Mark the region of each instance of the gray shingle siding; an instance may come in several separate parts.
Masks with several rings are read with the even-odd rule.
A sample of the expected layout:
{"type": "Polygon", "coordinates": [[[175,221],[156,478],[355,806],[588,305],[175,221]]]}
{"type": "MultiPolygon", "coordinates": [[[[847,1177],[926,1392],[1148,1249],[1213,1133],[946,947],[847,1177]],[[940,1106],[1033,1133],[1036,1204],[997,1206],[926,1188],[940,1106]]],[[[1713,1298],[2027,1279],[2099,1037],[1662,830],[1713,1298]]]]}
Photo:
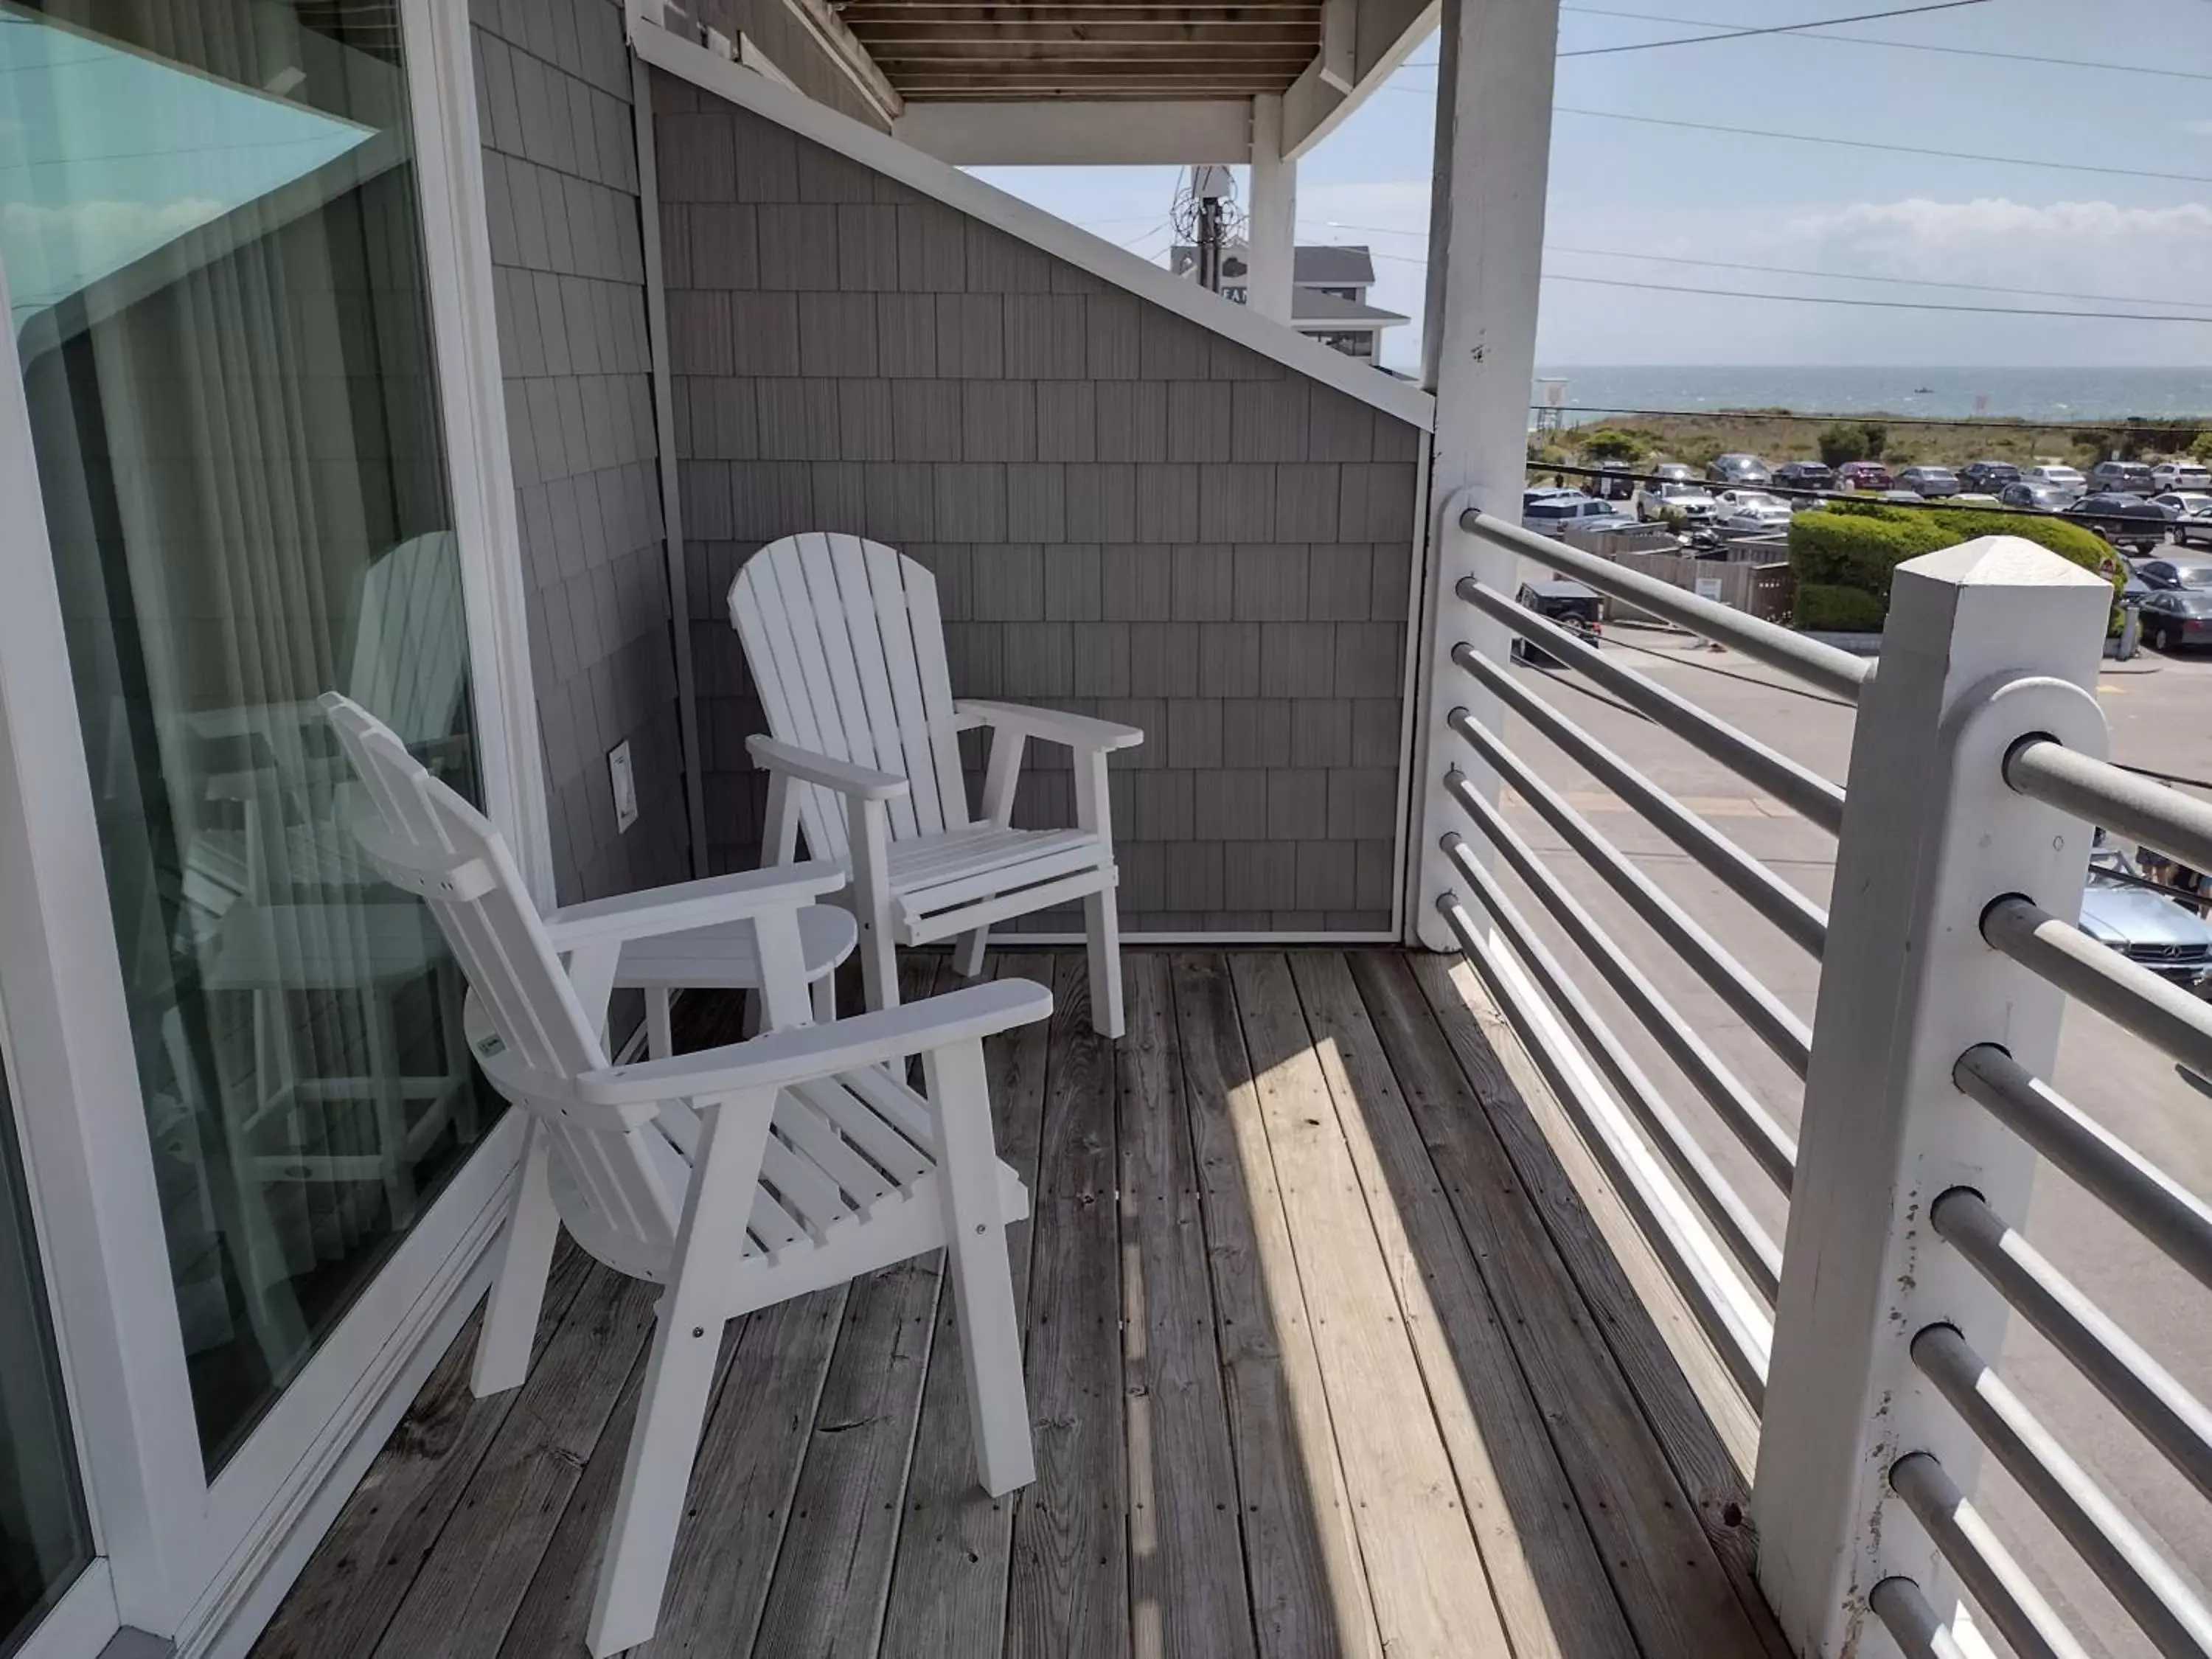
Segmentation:
{"type": "MultiPolygon", "coordinates": [[[[937,574],[955,694],[1042,702],[1143,725],[1149,740],[1113,765],[1124,927],[1132,930],[1366,930],[1389,926],[1419,434],[1415,428],[897,185],[851,166],[762,119],[656,79],[665,243],[672,248],[670,312],[711,866],[724,871],[756,862],[763,789],[741,745],[763,723],[724,605],[735,571],[765,541],[803,530],[851,531],[896,545],[937,574]]],[[[1065,756],[1042,750],[1018,797],[1018,822],[1042,825],[1073,818],[1065,756]]]]}
{"type": "MultiPolygon", "coordinates": [[[[557,895],[565,903],[685,878],[690,860],[650,372],[630,72],[619,0],[477,0],[472,8],[487,206],[533,669],[544,758],[557,895]],[[640,798],[640,819],[627,832],[617,833],[606,752],[629,740],[640,798]]],[[[713,244],[717,262],[735,263],[726,241],[713,244]]]]}

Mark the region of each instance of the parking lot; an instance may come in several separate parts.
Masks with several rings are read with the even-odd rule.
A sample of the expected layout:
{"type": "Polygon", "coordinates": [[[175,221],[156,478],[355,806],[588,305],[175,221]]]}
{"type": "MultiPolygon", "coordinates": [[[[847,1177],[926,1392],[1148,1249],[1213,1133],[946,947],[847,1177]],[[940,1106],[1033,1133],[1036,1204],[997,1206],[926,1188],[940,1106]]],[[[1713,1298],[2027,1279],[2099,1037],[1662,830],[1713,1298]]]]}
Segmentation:
{"type": "MultiPolygon", "coordinates": [[[[2063,1176],[2045,1169],[2023,1229],[2038,1247],[2201,1397],[2212,1395],[2212,1310],[2200,1289],[2063,1176]]],[[[1824,905],[1832,876],[1834,840],[1575,677],[1523,667],[1516,671],[1533,690],[1824,905]]],[[[2016,1320],[1999,1368],[2084,1464],[2100,1474],[2151,1536],[2200,1581],[2212,1577],[2212,1524],[2205,1504],[2033,1330],[2016,1320]]],[[[2056,1086],[2193,1191],[2212,1194],[2212,1100],[2144,1043],[2077,1005],[2067,1012],[2056,1086]]],[[[1838,782],[1847,775],[1851,710],[1729,653],[1715,653],[1676,634],[1618,627],[1607,634],[1607,652],[1838,782]]],[[[1512,720],[1507,741],[1707,927],[1747,966],[1808,1021],[1813,1014],[1818,965],[1523,723],[1512,720]]],[[[1508,817],[1776,1115],[1794,1127],[1801,1091],[1796,1077],[1630,913],[1522,800],[1508,796],[1508,817]]],[[[2212,781],[2212,653],[2191,659],[2147,654],[2107,666],[2099,686],[2118,761],[2212,781]]],[[[2153,1651],[2021,1494],[1992,1465],[1983,1478],[1986,1507],[2093,1653],[2128,1659],[2153,1651]]],[[[1783,1199],[1590,973],[1584,986],[1778,1241],[1786,1219],[1783,1199]]],[[[1549,939],[1571,964],[1576,953],[1555,931],[1549,939]]],[[[1540,911],[1515,886],[1525,912],[1540,911]]]]}

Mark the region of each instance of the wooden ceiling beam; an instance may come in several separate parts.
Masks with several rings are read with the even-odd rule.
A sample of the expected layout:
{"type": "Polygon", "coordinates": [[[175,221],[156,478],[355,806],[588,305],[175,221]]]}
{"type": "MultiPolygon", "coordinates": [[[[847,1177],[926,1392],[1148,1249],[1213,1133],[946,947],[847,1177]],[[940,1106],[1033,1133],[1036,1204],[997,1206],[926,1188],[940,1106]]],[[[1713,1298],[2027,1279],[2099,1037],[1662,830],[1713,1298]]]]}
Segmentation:
{"type": "Polygon", "coordinates": [[[1163,46],[1262,46],[1276,43],[1296,43],[1312,52],[1319,45],[1319,32],[1310,22],[1279,21],[1267,23],[1192,24],[1100,22],[1019,24],[865,22],[857,33],[873,50],[917,44],[1103,44],[1120,42],[1157,43],[1163,46]]]}

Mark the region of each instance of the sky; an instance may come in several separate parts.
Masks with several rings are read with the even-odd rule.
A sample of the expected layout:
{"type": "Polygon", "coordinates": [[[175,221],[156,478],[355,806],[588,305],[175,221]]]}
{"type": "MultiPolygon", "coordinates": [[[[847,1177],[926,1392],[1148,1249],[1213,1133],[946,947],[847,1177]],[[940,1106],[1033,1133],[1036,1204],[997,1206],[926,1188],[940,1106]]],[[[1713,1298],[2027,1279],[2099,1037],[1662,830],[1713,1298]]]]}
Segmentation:
{"type": "MultiPolygon", "coordinates": [[[[1915,312],[1612,288],[1570,281],[1575,276],[1726,290],[2085,311],[2212,313],[2212,0],[1984,0],[1946,11],[1796,33],[1561,59],[1558,68],[1538,361],[1547,367],[1650,364],[2203,367],[2212,363],[2212,324],[1915,312]],[[2082,299],[1808,276],[1618,257],[1623,252],[1872,276],[2054,290],[2082,299]],[[1620,114],[1808,136],[1817,142],[1724,134],[1607,118],[1620,114]],[[1848,147],[1839,138],[2005,159],[1964,160],[1848,147]],[[1988,56],[1992,52],[2063,60],[2036,64],[1988,56]]],[[[1385,335],[1385,362],[1417,367],[1437,73],[1433,38],[1299,166],[1299,240],[1368,243],[1378,256],[1373,301],[1416,319],[1385,335]]],[[[1561,52],[1698,34],[1703,26],[1759,27],[1890,9],[1908,0],[1566,0],[1561,52]]],[[[1146,255],[1163,250],[1175,168],[979,168],[994,183],[1146,255]]]]}

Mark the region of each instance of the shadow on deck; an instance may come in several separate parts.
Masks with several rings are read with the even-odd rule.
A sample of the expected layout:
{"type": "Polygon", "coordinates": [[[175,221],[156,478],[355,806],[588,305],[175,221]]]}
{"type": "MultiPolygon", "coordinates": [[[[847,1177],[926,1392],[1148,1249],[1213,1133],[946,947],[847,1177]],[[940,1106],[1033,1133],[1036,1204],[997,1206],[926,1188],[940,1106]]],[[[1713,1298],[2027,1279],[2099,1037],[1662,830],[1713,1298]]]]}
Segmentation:
{"type": "MultiPolygon", "coordinates": [[[[757,1314],[731,1327],[658,1638],[638,1654],[1111,1656],[1504,1656],[1574,1659],[1787,1657],[1755,1589],[1741,1507],[1751,1425],[1635,1250],[1571,1141],[1559,1142],[1556,1114],[1464,966],[1393,951],[1251,953],[1127,952],[1128,1037],[1117,1051],[1091,1034],[1081,954],[994,954],[994,970],[1054,983],[1054,1018],[994,1043],[991,1075],[1002,1152],[1031,1184],[1035,1218],[1010,1235],[1040,1473],[1033,1487],[996,1503],[974,1487],[952,1311],[933,1257],[757,1314]]],[[[258,1659],[577,1655],[650,1333],[650,1291],[565,1251],[525,1387],[481,1402],[465,1387],[473,1324],[445,1358],[254,1650],[258,1659]]],[[[729,1006],[693,999],[692,1039],[720,1040],[729,1006]]],[[[938,960],[908,962],[909,994],[928,990],[938,960]]]]}

